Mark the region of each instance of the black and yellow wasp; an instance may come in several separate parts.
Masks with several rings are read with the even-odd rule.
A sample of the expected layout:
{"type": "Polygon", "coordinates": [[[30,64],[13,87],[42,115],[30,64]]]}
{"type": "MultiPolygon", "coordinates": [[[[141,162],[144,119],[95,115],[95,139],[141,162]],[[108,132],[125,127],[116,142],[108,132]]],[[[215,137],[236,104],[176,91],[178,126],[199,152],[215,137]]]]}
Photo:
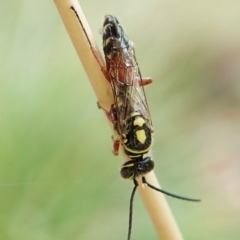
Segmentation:
{"type": "Polygon", "coordinates": [[[153,129],[152,122],[145,94],[143,86],[151,82],[151,79],[142,79],[135,56],[134,45],[124,32],[118,21],[115,17],[108,15],[105,19],[103,26],[103,47],[106,63],[106,69],[113,93],[114,99],[114,104],[108,114],[108,115],[113,123],[119,139],[115,139],[113,151],[116,156],[121,142],[125,154],[130,158],[122,167],[121,172],[122,178],[127,178],[134,179],[147,173],[153,169],[154,164],[150,156],[146,156],[152,145],[152,137],[153,129]]]}
{"type": "Polygon", "coordinates": [[[152,159],[148,154],[152,146],[153,140],[153,127],[151,117],[144,90],[144,86],[152,82],[151,78],[142,78],[136,58],[135,53],[134,44],[127,36],[116,18],[111,15],[107,15],[104,20],[102,33],[103,41],[103,47],[106,63],[106,69],[104,73],[109,82],[110,82],[114,98],[114,103],[109,111],[105,111],[108,117],[114,125],[114,129],[117,135],[117,139],[114,139],[113,154],[118,155],[120,144],[122,145],[123,150],[129,159],[123,165],[121,169],[121,176],[126,179],[132,179],[135,185],[131,196],[130,205],[129,227],[128,234],[128,239],[130,239],[132,219],[132,208],[133,198],[138,184],[136,180],[138,177],[142,177],[142,181],[154,190],[162,192],[173,197],[191,201],[200,201],[197,199],[186,198],[165,191],[155,187],[146,181],[144,175],[153,170],[154,166],[154,163],[152,159]]]}

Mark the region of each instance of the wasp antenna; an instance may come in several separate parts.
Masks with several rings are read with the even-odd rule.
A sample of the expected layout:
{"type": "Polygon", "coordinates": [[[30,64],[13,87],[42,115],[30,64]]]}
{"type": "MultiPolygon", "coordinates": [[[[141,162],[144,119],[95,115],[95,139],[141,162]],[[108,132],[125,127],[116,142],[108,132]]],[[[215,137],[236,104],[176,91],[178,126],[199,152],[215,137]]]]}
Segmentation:
{"type": "Polygon", "coordinates": [[[188,201],[198,202],[202,200],[199,199],[196,199],[184,197],[177,195],[174,194],[161,189],[157,188],[146,181],[145,177],[142,177],[142,182],[148,186],[149,187],[155,190],[163,193],[169,196],[180,199],[188,201]]]}
{"type": "Polygon", "coordinates": [[[138,182],[134,179],[133,178],[134,185],[135,185],[132,191],[130,199],[130,205],[129,216],[129,220],[128,235],[127,240],[130,240],[132,227],[132,219],[133,205],[133,201],[136,190],[138,186],[138,182]]]}

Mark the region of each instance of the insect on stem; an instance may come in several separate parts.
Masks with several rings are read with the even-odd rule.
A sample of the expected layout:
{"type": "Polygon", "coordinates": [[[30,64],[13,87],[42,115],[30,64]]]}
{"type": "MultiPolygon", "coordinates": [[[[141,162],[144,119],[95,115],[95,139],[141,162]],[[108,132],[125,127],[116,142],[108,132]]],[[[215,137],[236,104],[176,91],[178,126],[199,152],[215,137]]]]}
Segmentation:
{"type": "Polygon", "coordinates": [[[201,201],[197,199],[188,198],[179,196],[158,188],[147,182],[144,176],[153,170],[154,164],[152,157],[148,155],[153,143],[153,127],[144,87],[153,81],[149,78],[142,78],[141,74],[135,54],[135,50],[133,42],[127,36],[116,18],[111,15],[107,15],[104,20],[102,33],[103,43],[103,48],[106,64],[105,74],[111,86],[114,99],[114,103],[109,111],[104,109],[108,118],[113,125],[115,132],[118,137],[114,139],[113,150],[114,155],[118,155],[119,147],[122,146],[124,152],[128,159],[122,166],[120,173],[123,178],[128,179],[133,179],[134,187],[131,194],[130,201],[128,235],[127,240],[130,240],[132,228],[133,202],[136,190],[138,186],[137,178],[142,178],[142,183],[154,190],[179,199],[190,201],[201,201]]]}

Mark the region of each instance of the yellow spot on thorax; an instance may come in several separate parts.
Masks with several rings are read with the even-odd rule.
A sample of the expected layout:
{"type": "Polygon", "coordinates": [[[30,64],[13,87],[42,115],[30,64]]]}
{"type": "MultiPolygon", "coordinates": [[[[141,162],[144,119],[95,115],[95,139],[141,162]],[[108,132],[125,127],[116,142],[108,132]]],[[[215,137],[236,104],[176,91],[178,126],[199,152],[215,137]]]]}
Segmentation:
{"type": "Polygon", "coordinates": [[[111,37],[109,37],[109,38],[105,40],[105,45],[103,46],[107,46],[109,43],[111,39],[111,37]]]}
{"type": "Polygon", "coordinates": [[[139,130],[137,131],[136,132],[137,139],[141,144],[145,144],[144,143],[146,140],[146,135],[144,130],[139,130]]]}

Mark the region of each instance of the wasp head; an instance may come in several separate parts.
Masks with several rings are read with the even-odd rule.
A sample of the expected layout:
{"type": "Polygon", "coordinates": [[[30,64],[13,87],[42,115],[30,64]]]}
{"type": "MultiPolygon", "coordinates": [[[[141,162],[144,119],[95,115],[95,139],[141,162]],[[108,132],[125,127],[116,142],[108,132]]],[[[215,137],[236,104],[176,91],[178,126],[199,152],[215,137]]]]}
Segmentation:
{"type": "Polygon", "coordinates": [[[120,172],[122,177],[126,179],[134,179],[144,175],[150,172],[154,167],[154,163],[150,157],[141,158],[142,158],[138,159],[131,160],[123,164],[123,165],[120,172]]]}

